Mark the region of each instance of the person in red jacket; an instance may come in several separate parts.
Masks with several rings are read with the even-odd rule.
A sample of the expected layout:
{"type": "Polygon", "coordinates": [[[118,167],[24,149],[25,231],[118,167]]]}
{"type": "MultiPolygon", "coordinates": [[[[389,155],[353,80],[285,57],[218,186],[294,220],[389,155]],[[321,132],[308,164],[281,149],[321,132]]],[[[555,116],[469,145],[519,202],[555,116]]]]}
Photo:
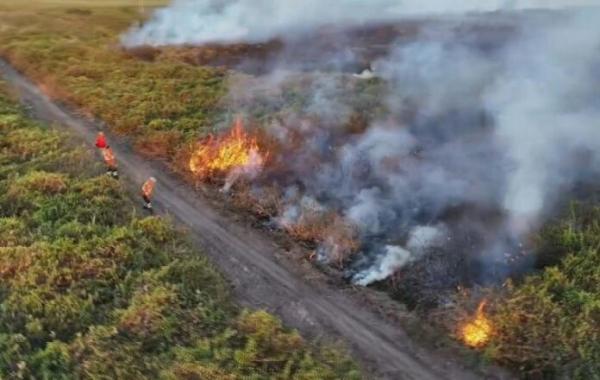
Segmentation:
{"type": "Polygon", "coordinates": [[[105,136],[103,132],[100,132],[97,134],[95,146],[100,149],[103,149],[107,147],[106,137],[105,136]]]}
{"type": "Polygon", "coordinates": [[[151,197],[156,183],[156,179],[153,177],[151,177],[143,184],[142,189],[142,197],[145,203],[143,208],[151,211],[152,209],[151,197]]]}
{"type": "Polygon", "coordinates": [[[116,158],[111,148],[107,145],[102,151],[104,160],[107,167],[107,174],[110,175],[115,178],[118,178],[118,175],[116,158]]]}

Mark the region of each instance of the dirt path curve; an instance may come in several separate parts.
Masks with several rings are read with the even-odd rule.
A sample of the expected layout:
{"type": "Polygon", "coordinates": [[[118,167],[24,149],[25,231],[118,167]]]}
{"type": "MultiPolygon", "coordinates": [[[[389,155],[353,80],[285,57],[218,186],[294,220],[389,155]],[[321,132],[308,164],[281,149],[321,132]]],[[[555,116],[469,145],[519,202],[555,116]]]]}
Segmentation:
{"type": "MultiPolygon", "coordinates": [[[[135,154],[128,144],[111,139],[111,144],[119,161],[122,176],[135,190],[150,175],[155,176],[158,182],[155,200],[158,212],[170,214],[188,229],[194,241],[199,244],[231,282],[237,299],[245,306],[266,309],[280,316],[287,326],[293,327],[310,336],[340,337],[349,345],[354,355],[364,367],[366,376],[371,379],[458,379],[463,380],[481,378],[456,364],[438,358],[415,346],[400,328],[384,321],[361,305],[352,297],[321,281],[310,282],[286,261],[284,252],[260,232],[235,222],[211,209],[208,202],[166,170],[160,163],[146,160],[135,154]]],[[[30,107],[35,117],[50,123],[59,123],[82,137],[88,145],[92,146],[99,127],[98,123],[82,119],[56,105],[35,86],[5,62],[0,60],[0,73],[14,89],[24,103],[30,107]]]]}

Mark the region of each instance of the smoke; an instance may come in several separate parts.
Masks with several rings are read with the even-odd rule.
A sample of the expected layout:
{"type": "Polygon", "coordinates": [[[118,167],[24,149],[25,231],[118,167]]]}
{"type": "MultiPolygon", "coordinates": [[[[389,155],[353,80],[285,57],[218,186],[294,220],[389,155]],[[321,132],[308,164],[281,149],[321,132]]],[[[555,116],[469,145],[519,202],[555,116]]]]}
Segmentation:
{"type": "Polygon", "coordinates": [[[600,93],[597,87],[599,80],[597,66],[600,61],[600,27],[596,21],[598,12],[572,14],[569,20],[537,31],[526,37],[515,42],[504,58],[504,68],[485,97],[486,106],[493,113],[496,123],[495,136],[505,149],[512,164],[509,173],[506,192],[503,198],[503,206],[511,215],[517,230],[537,221],[545,209],[552,209],[552,205],[565,185],[571,184],[585,173],[582,167],[578,167],[580,154],[590,153],[597,160],[600,150],[600,109],[597,97],[600,93]]]}
{"type": "Polygon", "coordinates": [[[259,174],[262,169],[264,162],[264,160],[260,154],[256,150],[252,149],[249,153],[249,158],[248,163],[242,166],[236,167],[229,172],[226,177],[224,185],[222,189],[223,192],[229,192],[231,188],[237,180],[241,177],[251,180],[255,179],[259,174]]]}
{"type": "Polygon", "coordinates": [[[148,45],[200,44],[210,42],[260,42],[283,36],[287,36],[325,25],[343,25],[347,26],[384,21],[397,20],[408,16],[437,14],[457,14],[471,12],[486,12],[500,10],[539,8],[558,8],[581,5],[594,5],[594,0],[526,0],[522,1],[500,0],[462,0],[458,2],[452,2],[441,0],[426,1],[420,0],[339,0],[331,1],[309,0],[176,0],[168,7],[157,11],[149,22],[140,27],[133,28],[123,39],[125,46],[148,45]]]}
{"type": "Polygon", "coordinates": [[[398,270],[411,261],[415,259],[415,256],[405,249],[398,246],[388,246],[390,245],[384,247],[384,251],[379,261],[371,267],[361,272],[357,273],[354,277],[354,282],[359,285],[366,286],[374,282],[383,280],[393,274],[398,270]]]}
{"type": "MultiPolygon", "coordinates": [[[[347,223],[324,227],[319,256],[324,262],[344,262],[354,282],[365,286],[416,265],[427,256],[461,255],[480,266],[478,282],[490,272],[510,275],[510,255],[520,253],[522,241],[552,214],[578,182],[600,175],[600,11],[591,8],[584,11],[570,10],[536,17],[525,15],[510,22],[516,33],[488,42],[480,31],[495,20],[489,16],[478,18],[478,28],[469,32],[469,18],[457,17],[443,33],[429,26],[409,41],[401,38],[370,63],[375,77],[326,72],[292,73],[285,62],[272,62],[273,72],[259,77],[232,76],[228,107],[260,121],[280,149],[270,154],[271,165],[262,166],[260,175],[252,174],[251,189],[256,194],[274,185],[281,189],[283,207],[273,220],[285,229],[298,225],[306,214],[324,220],[332,211],[347,223]],[[358,251],[348,255],[349,239],[358,239],[358,251]],[[449,241],[466,243],[443,251],[449,241]]],[[[206,1],[178,1],[125,38],[129,43],[171,44],[238,40],[257,41],[326,24],[356,24],[379,21],[386,8],[388,21],[409,14],[500,10],[511,2],[477,1],[440,6],[440,2],[428,3],[385,1],[366,2],[347,0],[335,2],[297,1],[239,1],[220,2],[206,1]],[[267,22],[263,14],[273,14],[267,22]]],[[[539,2],[512,2],[514,8],[537,7],[539,2]]],[[[567,2],[543,2],[545,7],[562,7],[567,2]]],[[[312,64],[301,60],[297,66],[312,64]]]]}
{"type": "Polygon", "coordinates": [[[407,249],[418,254],[422,254],[426,252],[427,249],[439,247],[445,243],[445,239],[444,238],[447,233],[443,225],[436,226],[419,226],[414,228],[411,232],[407,244],[407,249]]]}
{"type": "Polygon", "coordinates": [[[383,280],[395,273],[410,262],[417,260],[431,249],[440,247],[444,244],[446,239],[444,239],[446,233],[444,225],[437,226],[418,226],[412,229],[410,233],[406,248],[389,245],[385,246],[382,254],[378,255],[375,263],[359,272],[353,276],[353,281],[359,285],[366,286],[374,282],[383,280]]]}

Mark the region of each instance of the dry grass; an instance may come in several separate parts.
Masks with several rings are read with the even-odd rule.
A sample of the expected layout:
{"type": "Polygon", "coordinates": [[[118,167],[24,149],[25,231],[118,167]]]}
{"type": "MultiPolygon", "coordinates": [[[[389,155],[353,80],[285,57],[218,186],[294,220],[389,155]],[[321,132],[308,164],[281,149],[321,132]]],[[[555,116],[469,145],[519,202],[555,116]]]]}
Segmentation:
{"type": "Polygon", "coordinates": [[[192,66],[165,56],[141,60],[122,50],[119,43],[120,36],[132,25],[144,18],[137,7],[137,1],[61,1],[39,0],[20,6],[4,4],[0,6],[0,54],[37,83],[49,96],[77,107],[83,114],[103,119],[115,132],[143,140],[136,144],[146,152],[166,158],[185,140],[204,133],[211,128],[220,113],[219,102],[225,92],[224,71],[192,66]],[[158,136],[171,136],[156,147],[147,146],[158,136]],[[171,138],[178,133],[184,138],[171,138]]]}
{"type": "Polygon", "coordinates": [[[111,7],[127,7],[148,8],[166,5],[171,2],[168,0],[28,0],[26,1],[15,1],[14,4],[2,4],[0,7],[7,9],[41,7],[83,7],[88,8],[111,7]]]}
{"type": "Polygon", "coordinates": [[[183,236],[164,217],[138,217],[123,184],[102,174],[89,156],[81,155],[69,144],[56,143],[73,138],[34,123],[0,92],[0,277],[1,283],[0,312],[0,378],[5,379],[155,379],[204,378],[218,375],[222,378],[359,380],[361,374],[344,354],[332,349],[312,346],[300,338],[297,332],[285,329],[279,320],[265,312],[243,312],[231,303],[228,285],[204,256],[187,244],[183,236]]]}

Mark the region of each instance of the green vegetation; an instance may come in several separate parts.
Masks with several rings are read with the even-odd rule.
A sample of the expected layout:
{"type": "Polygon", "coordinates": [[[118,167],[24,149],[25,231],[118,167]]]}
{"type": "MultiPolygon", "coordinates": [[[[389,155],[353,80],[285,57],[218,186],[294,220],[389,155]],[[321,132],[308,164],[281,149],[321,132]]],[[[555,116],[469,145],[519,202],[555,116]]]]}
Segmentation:
{"type": "Polygon", "coordinates": [[[134,1],[128,2],[121,0],[122,6],[108,6],[105,0],[88,5],[62,0],[63,5],[37,0],[26,4],[0,5],[0,17],[3,22],[0,31],[0,54],[40,85],[47,94],[75,106],[85,115],[99,117],[118,133],[132,135],[136,138],[138,149],[152,156],[171,157],[178,145],[190,138],[211,128],[220,113],[219,102],[225,91],[225,74],[222,70],[190,66],[178,60],[149,52],[146,61],[135,58],[120,49],[118,35],[141,18],[134,1]]]}
{"type": "Polygon", "coordinates": [[[496,307],[491,315],[496,327],[496,333],[486,353],[492,358],[516,368],[526,376],[539,378],[562,377],[577,379],[600,379],[600,207],[575,205],[568,217],[544,230],[541,237],[544,250],[552,250],[553,256],[564,257],[559,264],[547,267],[543,272],[529,276],[519,285],[510,284],[495,300],[496,307]]]}
{"type": "MultiPolygon", "coordinates": [[[[238,312],[230,305],[225,284],[209,265],[192,251],[163,219],[136,217],[121,187],[109,178],[80,176],[93,170],[83,150],[59,147],[60,136],[34,127],[3,100],[0,115],[0,301],[0,372],[1,376],[50,378],[91,377],[190,379],[279,378],[320,379],[357,376],[353,368],[333,351],[312,352],[297,334],[286,332],[274,318],[262,312],[238,312]]],[[[104,0],[89,2],[81,0],[34,0],[25,4],[0,5],[0,54],[38,83],[47,93],[78,108],[83,114],[101,118],[117,132],[134,136],[138,149],[151,157],[177,158],[183,143],[212,128],[222,113],[221,99],[226,91],[226,74],[221,70],[184,64],[181,58],[149,49],[136,52],[135,58],[118,48],[118,35],[141,17],[134,1],[104,0]]],[[[492,293],[487,311],[496,328],[485,355],[520,372],[524,377],[600,379],[600,207],[575,206],[570,216],[544,230],[540,247],[551,266],[492,293]]],[[[376,93],[384,90],[376,83],[358,91],[356,108],[379,109],[376,93]]],[[[248,111],[259,119],[281,111],[266,103],[247,105],[248,111]]],[[[291,90],[283,106],[302,107],[302,96],[291,90]]],[[[359,130],[364,121],[356,119],[353,128],[359,130]]]]}
{"type": "Polygon", "coordinates": [[[360,376],[353,364],[336,350],[328,348],[313,349],[295,332],[285,330],[277,319],[263,311],[240,311],[231,302],[227,285],[205,258],[192,249],[167,220],[157,217],[141,217],[119,182],[99,173],[103,171],[82,147],[64,145],[70,136],[44,129],[29,120],[4,97],[0,98],[0,379],[34,378],[39,379],[148,379],[356,379],[360,376]]]}

